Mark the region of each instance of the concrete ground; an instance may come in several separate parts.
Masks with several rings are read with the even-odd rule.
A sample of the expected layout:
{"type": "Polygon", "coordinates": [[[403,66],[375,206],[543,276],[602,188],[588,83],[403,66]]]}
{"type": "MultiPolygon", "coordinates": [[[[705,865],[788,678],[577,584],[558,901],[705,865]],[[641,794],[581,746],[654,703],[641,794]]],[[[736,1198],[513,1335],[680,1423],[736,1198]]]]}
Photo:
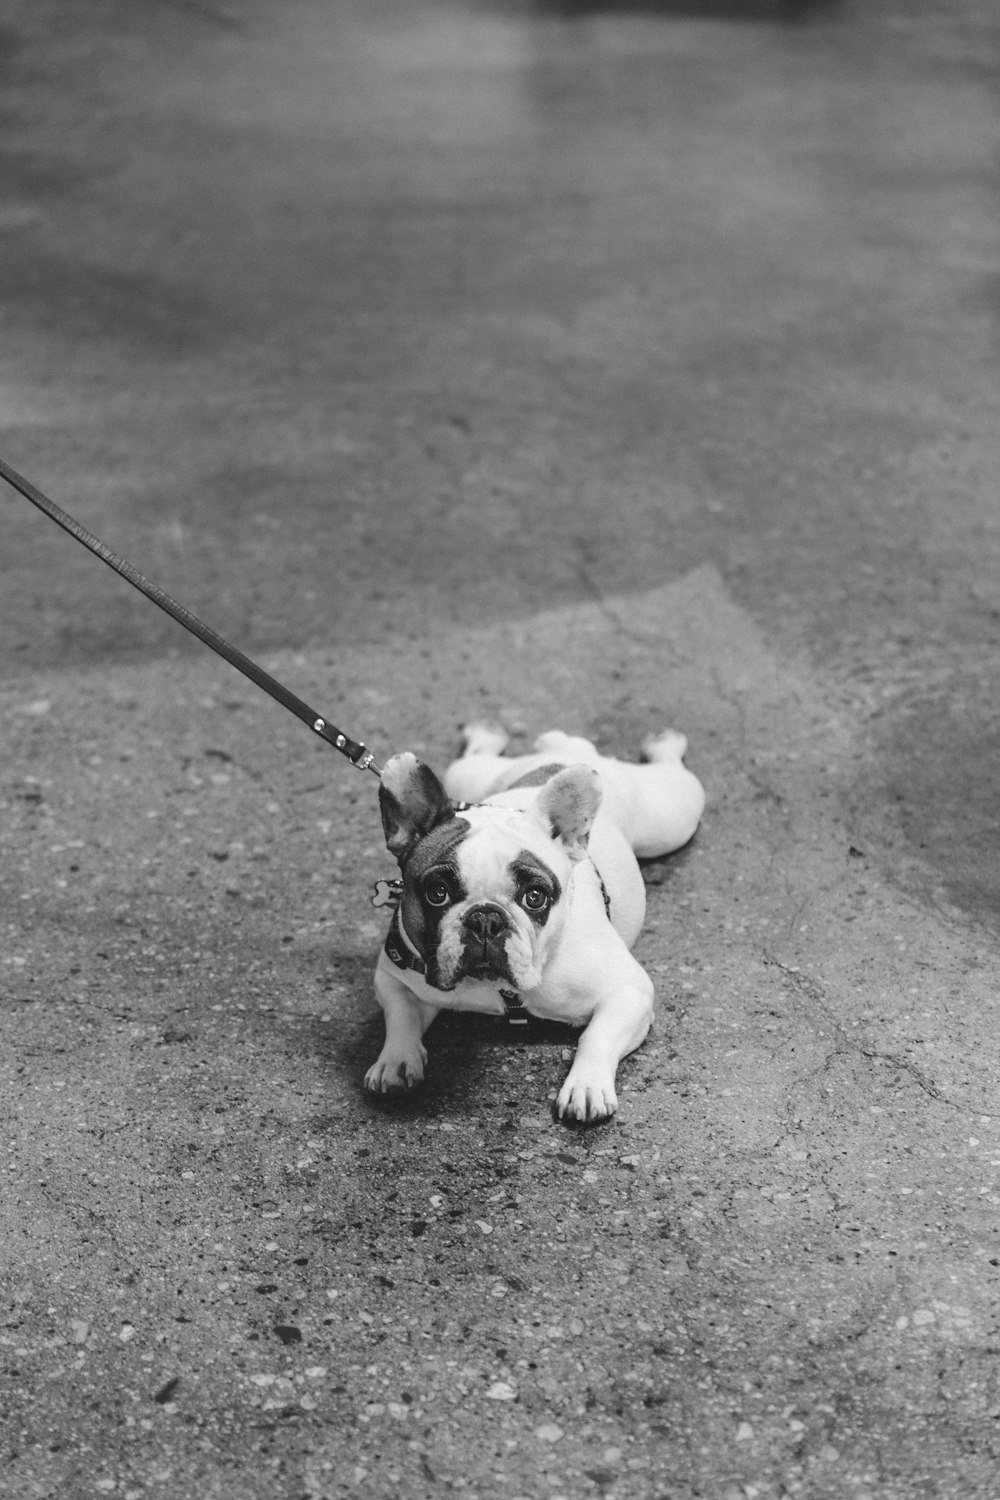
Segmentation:
{"type": "Polygon", "coordinates": [[[385,925],[368,892],[393,866],[381,845],[375,786],[11,493],[0,499],[0,933],[3,1192],[0,1202],[0,1491],[13,1498],[478,1497],[501,1500],[992,1500],[1000,1491],[1000,786],[998,19],[992,0],[533,4],[519,0],[10,0],[0,30],[0,454],[378,754],[407,746],[445,764],[464,716],[499,714],[520,737],[556,723],[623,755],[668,721],[686,731],[710,804],[693,846],[652,866],[640,956],[659,984],[658,1027],[620,1075],[621,1113],[607,1128],[566,1130],[550,1117],[573,1033],[517,1034],[475,1019],[437,1024],[427,1088],[402,1102],[372,1100],[360,1081],[380,1042],[369,979],[385,925]]]}

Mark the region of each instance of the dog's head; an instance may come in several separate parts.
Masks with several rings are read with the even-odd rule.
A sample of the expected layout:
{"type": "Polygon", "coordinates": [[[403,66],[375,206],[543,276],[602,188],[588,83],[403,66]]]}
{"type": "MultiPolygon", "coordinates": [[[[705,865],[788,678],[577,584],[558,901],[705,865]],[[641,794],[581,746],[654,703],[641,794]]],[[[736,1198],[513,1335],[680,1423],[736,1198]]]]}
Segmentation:
{"type": "Polygon", "coordinates": [[[575,863],[585,856],[590,830],[601,799],[598,772],[581,764],[559,770],[534,793],[526,809],[489,803],[455,810],[435,774],[408,751],[390,758],[381,778],[380,803],[387,846],[399,861],[404,884],[400,910],[404,931],[425,962],[428,983],[447,991],[465,979],[479,979],[527,991],[539,985],[547,957],[558,942],[565,915],[565,898],[575,863]]]}

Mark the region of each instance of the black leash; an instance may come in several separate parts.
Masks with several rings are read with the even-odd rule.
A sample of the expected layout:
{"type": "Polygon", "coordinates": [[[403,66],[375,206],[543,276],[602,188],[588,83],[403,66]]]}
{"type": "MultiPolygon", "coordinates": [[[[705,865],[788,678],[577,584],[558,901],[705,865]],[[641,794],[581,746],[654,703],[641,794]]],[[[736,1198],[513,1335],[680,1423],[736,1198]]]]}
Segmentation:
{"type": "Polygon", "coordinates": [[[373,755],[364,744],[351,739],[250,659],[86,529],[4,461],[0,458],[0,477],[161,609],[302,721],[317,735],[343,754],[357,767],[382,776],[373,755]]]}

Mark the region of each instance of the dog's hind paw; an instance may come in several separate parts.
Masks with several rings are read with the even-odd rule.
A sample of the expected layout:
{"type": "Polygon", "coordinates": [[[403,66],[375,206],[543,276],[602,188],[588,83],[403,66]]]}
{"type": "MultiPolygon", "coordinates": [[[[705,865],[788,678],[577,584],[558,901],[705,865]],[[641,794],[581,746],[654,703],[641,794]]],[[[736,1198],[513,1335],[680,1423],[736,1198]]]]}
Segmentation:
{"type": "Polygon", "coordinates": [[[422,1083],[427,1056],[426,1049],[421,1046],[417,1055],[402,1055],[384,1050],[365,1075],[365,1087],[373,1093],[384,1094],[411,1090],[422,1083]]]}
{"type": "Polygon", "coordinates": [[[687,751],[688,743],[686,736],[680,732],[672,729],[666,729],[645,738],[642,747],[642,759],[649,763],[660,763],[683,759],[687,751]]]}
{"type": "Polygon", "coordinates": [[[501,724],[495,722],[475,721],[462,726],[462,755],[498,755],[503,753],[509,742],[510,736],[501,724]]]}
{"type": "Polygon", "coordinates": [[[618,1101],[613,1079],[575,1075],[572,1069],[556,1099],[556,1112],[560,1120],[575,1121],[581,1123],[596,1123],[611,1118],[617,1111],[618,1101]]]}

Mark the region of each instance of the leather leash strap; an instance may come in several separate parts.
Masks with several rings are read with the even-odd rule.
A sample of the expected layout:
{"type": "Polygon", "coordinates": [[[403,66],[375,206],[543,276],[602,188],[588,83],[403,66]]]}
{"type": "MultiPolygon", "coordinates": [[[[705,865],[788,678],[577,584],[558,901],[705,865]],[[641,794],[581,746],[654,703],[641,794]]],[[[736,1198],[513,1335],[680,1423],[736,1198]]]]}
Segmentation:
{"type": "Polygon", "coordinates": [[[343,754],[357,767],[382,776],[373,755],[364,744],[351,739],[249,658],[85,528],[0,458],[0,477],[140,592],[304,723],[317,735],[343,754]]]}

